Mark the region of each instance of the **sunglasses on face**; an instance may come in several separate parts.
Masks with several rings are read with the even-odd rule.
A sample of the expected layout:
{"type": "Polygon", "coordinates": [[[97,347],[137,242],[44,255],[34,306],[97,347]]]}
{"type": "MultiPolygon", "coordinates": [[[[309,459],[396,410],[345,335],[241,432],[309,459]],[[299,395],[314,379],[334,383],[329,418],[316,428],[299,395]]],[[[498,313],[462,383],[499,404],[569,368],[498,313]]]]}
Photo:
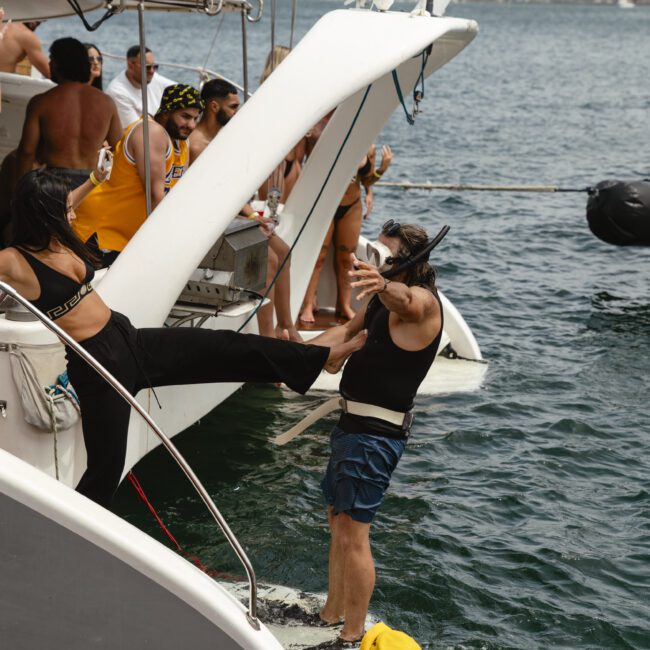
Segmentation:
{"type": "Polygon", "coordinates": [[[103,57],[101,55],[99,56],[88,56],[88,59],[90,63],[96,63],[94,62],[101,63],[103,62],[103,57]]]}
{"type": "Polygon", "coordinates": [[[159,64],[146,64],[145,67],[147,70],[151,70],[156,71],[159,69],[159,64]]]}

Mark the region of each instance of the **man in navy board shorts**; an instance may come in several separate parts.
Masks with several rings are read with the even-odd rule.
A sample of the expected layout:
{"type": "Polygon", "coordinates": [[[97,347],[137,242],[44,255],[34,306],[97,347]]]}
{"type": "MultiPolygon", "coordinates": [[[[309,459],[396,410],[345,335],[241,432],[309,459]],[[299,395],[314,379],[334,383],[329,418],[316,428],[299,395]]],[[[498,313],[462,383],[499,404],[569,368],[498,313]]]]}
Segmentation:
{"type": "Polygon", "coordinates": [[[350,271],[351,286],[359,289],[359,299],[365,299],[362,307],[349,323],[328,330],[313,341],[325,345],[346,340],[363,329],[369,330],[366,345],[350,357],[344,369],[339,391],[344,400],[343,413],[331,433],[331,454],[326,473],[321,485],[327,504],[328,522],[331,534],[329,561],[329,584],[327,600],[320,613],[321,624],[344,623],[338,639],[314,647],[319,649],[350,647],[363,636],[365,619],[375,582],[375,572],[369,538],[370,525],[383,499],[393,472],[405,448],[411,425],[414,398],[437,353],[442,334],[443,314],[435,283],[435,272],[428,260],[434,242],[420,226],[403,225],[390,220],[384,224],[379,240],[392,253],[381,269],[353,258],[354,270],[350,271]]]}

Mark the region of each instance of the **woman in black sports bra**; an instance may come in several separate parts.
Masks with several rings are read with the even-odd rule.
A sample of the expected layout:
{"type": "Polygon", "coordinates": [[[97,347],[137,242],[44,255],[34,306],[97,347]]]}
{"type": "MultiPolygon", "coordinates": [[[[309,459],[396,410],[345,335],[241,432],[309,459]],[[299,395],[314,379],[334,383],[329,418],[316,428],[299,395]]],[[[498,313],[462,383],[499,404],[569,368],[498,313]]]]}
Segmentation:
{"type": "MultiPolygon", "coordinates": [[[[106,368],[134,395],[143,388],[167,385],[237,381],[283,382],[298,392],[305,392],[323,369],[336,372],[350,353],[364,345],[365,335],[342,346],[324,347],[236,333],[228,330],[205,330],[198,328],[134,328],[126,316],[112,311],[90,285],[94,275],[92,255],[70,228],[75,206],[105,177],[95,169],[92,177],[71,193],[59,177],[46,170],[28,172],[19,182],[13,199],[12,246],[0,251],[0,280],[10,285],[52,319],[106,368]]],[[[130,407],[103,379],[72,351],[67,350],[67,362],[69,377],[80,399],[83,431],[88,460],[86,470],[77,487],[78,491],[100,504],[109,507],[124,467],[130,407]]]]}
{"type": "Polygon", "coordinates": [[[351,269],[350,254],[356,251],[363,218],[367,218],[371,211],[373,198],[372,186],[388,168],[392,160],[392,152],[389,146],[382,146],[380,167],[375,170],[375,160],[376,148],[374,144],[362,160],[357,172],[348,187],[335,214],[324,241],[306,292],[299,320],[305,324],[315,323],[314,313],[316,309],[316,294],[322,268],[332,241],[335,245],[335,265],[337,288],[336,315],[345,320],[353,318],[355,313],[351,306],[351,289],[349,285],[348,273],[351,269]],[[362,217],[362,185],[366,193],[366,216],[362,217]]]}

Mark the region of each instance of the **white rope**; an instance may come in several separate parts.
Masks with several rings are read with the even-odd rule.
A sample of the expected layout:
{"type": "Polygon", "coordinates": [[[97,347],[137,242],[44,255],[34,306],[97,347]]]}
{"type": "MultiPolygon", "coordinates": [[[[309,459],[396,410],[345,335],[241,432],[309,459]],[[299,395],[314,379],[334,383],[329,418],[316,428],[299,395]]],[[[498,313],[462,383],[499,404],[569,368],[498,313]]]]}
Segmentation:
{"type": "Polygon", "coordinates": [[[58,453],[58,429],[56,419],[56,411],[54,402],[55,396],[55,391],[58,390],[68,398],[79,415],[81,414],[80,406],[76,397],[65,387],[57,383],[54,388],[45,388],[46,399],[49,406],[52,427],[54,456],[55,470],[55,476],[58,481],[60,477],[58,453]]]}
{"type": "Polygon", "coordinates": [[[562,188],[552,185],[494,185],[472,184],[451,184],[441,183],[419,182],[414,183],[407,181],[402,182],[380,181],[375,184],[376,186],[393,187],[405,189],[464,191],[485,191],[508,192],[534,192],[543,193],[566,192],[586,192],[590,188],[562,188]]]}
{"type": "Polygon", "coordinates": [[[56,422],[56,418],[53,393],[46,389],[46,399],[49,406],[51,420],[53,439],[54,462],[55,466],[55,477],[58,481],[59,479],[58,446],[58,440],[57,436],[58,430],[56,422]]]}

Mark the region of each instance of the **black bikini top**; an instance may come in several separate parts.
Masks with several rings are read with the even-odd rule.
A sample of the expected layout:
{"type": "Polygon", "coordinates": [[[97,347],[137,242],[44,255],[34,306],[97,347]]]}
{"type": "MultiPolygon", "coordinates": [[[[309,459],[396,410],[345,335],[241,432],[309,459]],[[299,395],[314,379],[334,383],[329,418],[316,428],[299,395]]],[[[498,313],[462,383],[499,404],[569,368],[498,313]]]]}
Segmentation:
{"type": "Polygon", "coordinates": [[[24,257],[34,272],[38,281],[41,290],[40,295],[37,299],[31,301],[33,305],[46,314],[50,319],[55,320],[63,316],[73,309],[84,297],[94,290],[90,283],[94,277],[95,271],[91,265],[85,262],[86,274],[82,283],[76,281],[45,264],[27,251],[16,248],[24,257]]]}

